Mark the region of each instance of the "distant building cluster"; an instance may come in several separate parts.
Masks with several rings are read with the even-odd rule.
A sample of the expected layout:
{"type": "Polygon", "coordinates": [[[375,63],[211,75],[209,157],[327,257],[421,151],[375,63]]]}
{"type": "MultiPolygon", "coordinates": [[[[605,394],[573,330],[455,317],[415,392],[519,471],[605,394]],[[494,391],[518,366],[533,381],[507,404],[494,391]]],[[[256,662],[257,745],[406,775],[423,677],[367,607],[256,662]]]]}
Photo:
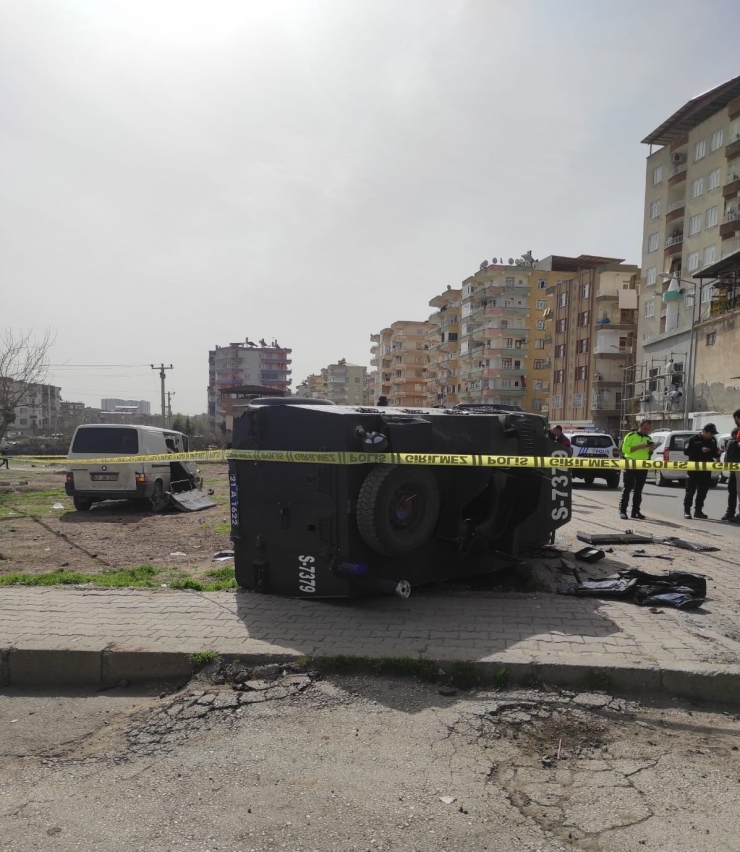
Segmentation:
{"type": "Polygon", "coordinates": [[[368,371],[366,366],[350,363],[343,358],[321,369],[319,374],[312,374],[297,387],[296,392],[297,396],[319,399],[327,399],[339,405],[358,405],[369,404],[372,400],[372,394],[368,387],[368,371]]]}

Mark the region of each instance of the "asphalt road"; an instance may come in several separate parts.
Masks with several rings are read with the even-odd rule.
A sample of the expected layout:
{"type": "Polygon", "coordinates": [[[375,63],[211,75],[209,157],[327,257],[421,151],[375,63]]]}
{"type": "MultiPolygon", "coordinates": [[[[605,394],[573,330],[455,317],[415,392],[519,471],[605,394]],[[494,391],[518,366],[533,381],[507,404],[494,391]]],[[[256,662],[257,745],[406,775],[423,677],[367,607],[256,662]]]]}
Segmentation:
{"type": "MultiPolygon", "coordinates": [[[[654,512],[671,516],[683,521],[683,510],[684,490],[683,483],[664,487],[657,487],[648,480],[643,492],[643,500],[641,510],[644,515],[650,518],[651,506],[654,512]]],[[[710,488],[704,508],[704,512],[712,519],[718,519],[723,516],[727,508],[728,497],[726,484],[718,484],[716,488],[710,488]]],[[[601,480],[588,487],[582,481],[574,480],[574,491],[577,498],[581,497],[590,492],[598,493],[600,501],[604,501],[605,495],[610,495],[617,511],[621,494],[621,489],[608,489],[601,480]]],[[[702,524],[702,520],[691,520],[698,526],[702,524]]]]}
{"type": "Polygon", "coordinates": [[[649,707],[604,695],[538,691],[464,692],[442,695],[437,686],[402,679],[278,677],[275,681],[252,681],[246,692],[202,682],[162,698],[116,690],[101,694],[30,695],[8,689],[0,694],[0,833],[4,852],[104,850],[108,852],[264,852],[446,852],[509,849],[519,852],[599,852],[740,850],[740,813],[738,806],[740,724],[737,716],[695,707],[649,707]]]}

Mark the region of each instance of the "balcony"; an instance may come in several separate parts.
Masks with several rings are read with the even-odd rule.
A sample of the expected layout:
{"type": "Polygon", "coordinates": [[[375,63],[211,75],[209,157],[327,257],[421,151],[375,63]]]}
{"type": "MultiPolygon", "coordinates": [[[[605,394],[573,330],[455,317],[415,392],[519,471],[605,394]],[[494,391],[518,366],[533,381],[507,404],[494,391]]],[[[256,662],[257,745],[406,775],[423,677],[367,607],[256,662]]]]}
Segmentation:
{"type": "Polygon", "coordinates": [[[523,397],[526,393],[526,388],[522,387],[512,387],[508,388],[504,387],[494,389],[503,397],[523,397]]]}
{"type": "Polygon", "coordinates": [[[665,242],[665,250],[664,252],[665,256],[670,256],[681,252],[682,249],[683,237],[682,233],[681,234],[673,235],[667,238],[665,242]]]}
{"type": "Polygon", "coordinates": [[[736,133],[726,146],[725,149],[725,155],[728,161],[731,160],[740,155],[740,134],[736,133]]]}
{"type": "Polygon", "coordinates": [[[685,164],[678,165],[671,169],[668,176],[668,186],[670,187],[675,185],[686,179],[686,174],[688,166],[685,164]]]}
{"type": "Polygon", "coordinates": [[[596,301],[618,301],[619,297],[618,292],[612,289],[603,288],[599,288],[596,292],[595,297],[596,301]]]}
{"type": "Polygon", "coordinates": [[[723,197],[734,197],[740,190],[740,174],[733,172],[727,175],[723,189],[723,197]]]}
{"type": "Polygon", "coordinates": [[[614,357],[618,357],[631,354],[633,350],[633,346],[616,346],[609,344],[602,346],[596,346],[593,350],[593,354],[609,358],[614,357]]]}
{"type": "Polygon", "coordinates": [[[620,409],[615,400],[605,399],[600,399],[592,401],[591,407],[592,411],[599,411],[605,413],[618,413],[620,409]]]}
{"type": "Polygon", "coordinates": [[[737,232],[740,232],[740,212],[731,212],[724,217],[720,226],[720,235],[722,239],[726,239],[733,238],[737,232]]]}
{"type": "Polygon", "coordinates": [[[667,206],[666,213],[666,223],[668,223],[683,218],[686,203],[684,199],[680,199],[667,206]]]}

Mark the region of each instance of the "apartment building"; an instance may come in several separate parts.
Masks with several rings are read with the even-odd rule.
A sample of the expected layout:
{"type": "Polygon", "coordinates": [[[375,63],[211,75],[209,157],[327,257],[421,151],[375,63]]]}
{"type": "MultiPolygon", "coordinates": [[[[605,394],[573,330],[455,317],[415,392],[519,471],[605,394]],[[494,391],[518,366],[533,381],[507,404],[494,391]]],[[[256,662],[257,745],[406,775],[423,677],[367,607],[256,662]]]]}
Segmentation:
{"type": "Polygon", "coordinates": [[[14,419],[8,428],[8,437],[17,437],[28,435],[52,434],[58,431],[61,413],[61,387],[45,384],[26,384],[26,391],[19,404],[14,410],[14,419]]]}
{"type": "Polygon", "coordinates": [[[619,435],[622,411],[622,400],[625,369],[631,366],[637,323],[637,282],[640,272],[637,266],[625,264],[619,259],[581,255],[577,258],[552,256],[539,263],[562,277],[547,289],[554,302],[548,323],[552,330],[547,339],[552,348],[550,408],[548,414],[550,421],[568,427],[580,428],[592,425],[611,434],[619,435]]]}
{"type": "Polygon", "coordinates": [[[146,400],[129,400],[114,398],[106,398],[101,400],[101,410],[112,412],[118,410],[128,410],[138,414],[147,415],[151,415],[151,403],[146,400]]]}
{"type": "Polygon", "coordinates": [[[226,346],[216,346],[209,354],[208,416],[212,426],[223,426],[226,421],[226,412],[223,395],[224,391],[246,385],[266,388],[271,391],[287,394],[291,383],[291,349],[280,347],[276,340],[269,346],[263,339],[257,344],[247,339],[243,342],[231,343],[226,346]]]}
{"type": "Polygon", "coordinates": [[[371,363],[377,370],[373,403],[381,396],[386,396],[389,405],[404,407],[427,406],[427,389],[429,357],[429,332],[432,326],[428,321],[418,321],[398,320],[377,334],[371,335],[371,363]]]}
{"type": "MultiPolygon", "coordinates": [[[[639,415],[648,414],[664,425],[688,421],[690,411],[733,398],[732,376],[713,374],[717,361],[706,351],[704,372],[699,377],[697,347],[716,346],[718,328],[708,324],[717,315],[735,310],[740,249],[740,77],[735,78],[687,102],[642,141],[650,147],[646,171],[642,267],[645,273],[640,290],[635,397],[639,415]]],[[[724,348],[740,349],[736,334],[729,325],[720,333],[724,348]]]]}
{"type": "Polygon", "coordinates": [[[481,265],[481,269],[462,283],[462,336],[460,348],[460,401],[469,403],[480,402],[517,405],[528,411],[547,414],[550,391],[550,347],[545,317],[553,301],[547,291],[556,274],[546,269],[535,269],[530,255],[515,263],[481,265]]]}
{"type": "Polygon", "coordinates": [[[366,373],[364,386],[363,401],[363,405],[368,406],[373,405],[375,400],[375,386],[377,379],[377,370],[371,370],[366,373]]]}
{"type": "Polygon", "coordinates": [[[324,392],[324,398],[328,399],[339,405],[362,405],[364,400],[365,384],[367,367],[349,363],[343,358],[336,363],[329,365],[321,370],[321,379],[324,392]]]}
{"type": "Polygon", "coordinates": [[[435,310],[429,318],[429,358],[427,388],[427,405],[451,407],[459,402],[460,380],[459,374],[460,358],[460,326],[462,290],[449,287],[441,293],[428,302],[435,310]]]}
{"type": "Polygon", "coordinates": [[[296,387],[296,396],[317,399],[325,398],[326,391],[324,385],[323,375],[319,374],[311,374],[296,387]]]}

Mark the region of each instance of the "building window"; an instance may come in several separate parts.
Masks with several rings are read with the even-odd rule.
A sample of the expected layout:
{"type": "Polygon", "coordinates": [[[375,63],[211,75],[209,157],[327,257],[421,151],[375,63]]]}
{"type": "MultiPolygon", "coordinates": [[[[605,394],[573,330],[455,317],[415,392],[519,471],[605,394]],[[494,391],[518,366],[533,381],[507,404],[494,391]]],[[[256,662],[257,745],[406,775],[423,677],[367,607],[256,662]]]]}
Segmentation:
{"type": "Polygon", "coordinates": [[[564,318],[557,321],[557,332],[562,333],[566,331],[567,324],[567,320],[564,318]]]}
{"type": "Polygon", "coordinates": [[[574,402],[573,403],[575,408],[579,409],[585,407],[585,393],[576,393],[573,398],[574,402]]]}
{"type": "Polygon", "coordinates": [[[554,380],[556,384],[563,384],[564,380],[564,370],[556,370],[554,374],[554,380]]]}
{"type": "Polygon", "coordinates": [[[685,307],[693,307],[695,300],[695,291],[685,293],[685,307]]]}
{"type": "Polygon", "coordinates": [[[582,354],[588,352],[588,345],[589,341],[588,338],[582,338],[577,341],[576,351],[582,354]]]}
{"type": "Polygon", "coordinates": [[[449,332],[448,335],[448,341],[451,342],[457,342],[458,338],[458,333],[456,332],[449,332]]]}
{"type": "Polygon", "coordinates": [[[715,345],[716,339],[716,332],[711,332],[706,334],[706,345],[711,346],[715,345]]]}
{"type": "Polygon", "coordinates": [[[648,241],[648,252],[652,252],[658,250],[658,234],[654,233],[649,236],[648,241]]]}
{"type": "Polygon", "coordinates": [[[655,284],[657,280],[657,267],[652,267],[647,270],[646,275],[646,285],[650,286],[655,284]]]}
{"type": "Polygon", "coordinates": [[[710,145],[710,151],[713,152],[717,150],[722,147],[723,143],[724,133],[724,129],[719,129],[712,134],[710,145]]]}
{"type": "Polygon", "coordinates": [[[689,221],[689,236],[693,235],[700,232],[701,228],[702,218],[701,213],[691,217],[689,221]]]}
{"type": "Polygon", "coordinates": [[[694,161],[697,162],[705,156],[706,152],[706,139],[703,139],[695,144],[694,151],[694,161]]]}
{"type": "Polygon", "coordinates": [[[546,308],[546,300],[544,299],[539,299],[541,300],[537,300],[536,305],[537,310],[545,310],[546,308]]]}
{"type": "Polygon", "coordinates": [[[578,324],[580,327],[584,327],[588,326],[589,320],[589,311],[585,311],[580,313],[578,317],[578,324]]]}
{"type": "Polygon", "coordinates": [[[721,176],[721,169],[718,168],[709,173],[708,180],[708,190],[714,189],[720,186],[721,176]]]}
{"type": "Polygon", "coordinates": [[[563,397],[561,393],[557,395],[553,395],[552,400],[553,408],[558,409],[562,409],[563,401],[563,397]]]}
{"type": "Polygon", "coordinates": [[[547,285],[547,283],[545,279],[539,279],[537,285],[539,290],[540,289],[546,289],[547,285]]]}
{"type": "Polygon", "coordinates": [[[660,201],[656,200],[651,203],[650,208],[650,218],[653,219],[657,218],[660,214],[660,201]]]}
{"type": "Polygon", "coordinates": [[[542,359],[535,359],[533,363],[533,368],[537,370],[538,369],[543,369],[545,365],[545,361],[542,359]]]}
{"type": "Polygon", "coordinates": [[[555,348],[555,358],[563,358],[565,355],[565,344],[558,344],[555,348]]]}
{"type": "Polygon", "coordinates": [[[516,280],[512,277],[506,277],[505,282],[506,287],[513,287],[516,280]]]}
{"type": "Polygon", "coordinates": [[[692,271],[698,269],[699,265],[699,252],[695,251],[690,253],[687,258],[687,270],[692,271]]]}
{"type": "Polygon", "coordinates": [[[509,321],[505,319],[502,319],[501,322],[500,327],[503,328],[508,328],[509,324],[509,321]]]}
{"type": "Polygon", "coordinates": [[[701,300],[702,304],[711,302],[713,294],[713,286],[706,286],[702,288],[701,295],[701,300]]]}
{"type": "Polygon", "coordinates": [[[713,226],[717,225],[718,219],[718,207],[716,206],[711,208],[707,209],[705,217],[705,228],[713,227],[713,226]]]}
{"type": "Polygon", "coordinates": [[[544,339],[536,339],[534,343],[534,348],[537,349],[544,349],[545,347],[545,343],[544,339]]]}
{"type": "Polygon", "coordinates": [[[567,304],[567,292],[563,292],[558,295],[558,302],[557,300],[558,307],[565,307],[567,304]]]}
{"type": "Polygon", "coordinates": [[[703,266],[707,266],[715,262],[715,248],[717,248],[713,245],[711,246],[705,247],[703,257],[703,266]]]}
{"type": "Polygon", "coordinates": [[[704,190],[704,178],[702,177],[697,179],[692,182],[691,197],[695,198],[703,194],[704,190]]]}
{"type": "Polygon", "coordinates": [[[644,315],[647,318],[654,316],[654,308],[655,306],[654,299],[645,300],[644,315]]]}
{"type": "Polygon", "coordinates": [[[539,330],[544,330],[545,328],[545,322],[544,320],[540,320],[536,322],[536,329],[539,330]]]}
{"type": "Polygon", "coordinates": [[[581,285],[579,293],[581,299],[585,299],[589,297],[590,293],[590,283],[586,283],[581,285]]]}
{"type": "Polygon", "coordinates": [[[587,380],[588,370],[587,366],[578,366],[576,372],[576,380],[581,381],[587,380]]]}
{"type": "Polygon", "coordinates": [[[653,185],[659,184],[662,180],[662,166],[659,166],[653,169],[653,185]]]}
{"type": "Polygon", "coordinates": [[[538,411],[542,409],[542,401],[540,400],[533,400],[532,403],[532,407],[533,411],[538,411]]]}
{"type": "Polygon", "coordinates": [[[536,390],[542,390],[542,386],[543,384],[542,380],[534,380],[533,383],[533,389],[536,390]]]}

